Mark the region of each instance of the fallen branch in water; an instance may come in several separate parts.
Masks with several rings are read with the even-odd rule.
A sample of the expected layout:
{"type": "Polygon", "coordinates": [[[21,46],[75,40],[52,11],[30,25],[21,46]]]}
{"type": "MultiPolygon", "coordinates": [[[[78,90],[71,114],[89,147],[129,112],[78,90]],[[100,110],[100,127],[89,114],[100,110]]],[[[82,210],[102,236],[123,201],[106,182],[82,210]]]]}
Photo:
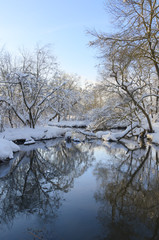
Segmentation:
{"type": "Polygon", "coordinates": [[[102,138],[104,141],[116,142],[121,140],[123,138],[130,132],[135,128],[138,127],[138,123],[136,123],[132,124],[133,125],[127,127],[125,131],[120,132],[116,133],[110,133],[106,135],[103,135],[102,138]]]}

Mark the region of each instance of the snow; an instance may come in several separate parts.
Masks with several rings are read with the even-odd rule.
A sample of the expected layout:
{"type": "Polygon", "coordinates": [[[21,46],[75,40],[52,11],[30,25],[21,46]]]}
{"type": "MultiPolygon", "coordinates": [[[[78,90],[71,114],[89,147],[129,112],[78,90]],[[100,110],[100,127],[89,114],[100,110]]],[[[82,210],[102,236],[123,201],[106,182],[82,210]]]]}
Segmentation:
{"type": "MultiPolygon", "coordinates": [[[[54,126],[47,126],[45,127],[37,127],[34,129],[28,127],[18,128],[8,128],[3,132],[0,133],[0,159],[13,158],[13,152],[21,150],[20,149],[20,147],[14,143],[12,141],[16,142],[21,141],[26,145],[31,145],[36,143],[34,142],[41,140],[45,140],[63,137],[67,138],[70,137],[71,139],[72,131],[70,131],[70,128],[62,128],[54,126]]],[[[83,121],[71,121],[66,125],[70,126],[74,126],[74,124],[81,126],[84,124],[83,121]]],[[[66,124],[65,122],[62,124],[66,124]]]]}
{"type": "Polygon", "coordinates": [[[83,121],[74,120],[70,121],[61,121],[59,122],[55,121],[51,121],[47,124],[50,126],[66,127],[77,128],[87,127],[88,126],[90,122],[88,121],[83,121]]]}
{"type": "Polygon", "coordinates": [[[100,138],[98,139],[102,138],[103,135],[106,135],[110,132],[108,131],[97,131],[99,132],[95,132],[97,133],[95,134],[97,138],[100,138]]]}
{"type": "Polygon", "coordinates": [[[35,140],[31,138],[27,139],[26,139],[24,143],[24,145],[28,145],[36,143],[35,142],[35,140]]]}
{"type": "Polygon", "coordinates": [[[105,141],[111,141],[116,142],[117,140],[117,136],[119,136],[119,134],[117,133],[113,133],[109,132],[108,134],[104,135],[102,135],[102,139],[105,141]]]}
{"type": "Polygon", "coordinates": [[[11,141],[23,140],[25,145],[28,145],[33,144],[38,140],[42,140],[51,139],[64,136],[64,134],[69,130],[66,128],[51,127],[47,126],[49,127],[38,127],[34,129],[28,128],[15,128],[17,129],[9,128],[4,131],[5,132],[0,133],[0,159],[3,160],[9,158],[9,159],[13,158],[13,153],[20,150],[20,147],[16,144],[11,141]]]}
{"type": "Polygon", "coordinates": [[[132,124],[132,126],[128,126],[125,131],[118,132],[114,133],[109,132],[108,134],[102,136],[102,139],[105,141],[111,141],[115,142],[119,140],[123,137],[133,128],[137,127],[138,125],[139,124],[136,123],[132,124]]]}
{"type": "Polygon", "coordinates": [[[159,145],[159,123],[154,123],[153,125],[154,133],[148,133],[147,135],[147,139],[151,142],[155,144],[159,145]]]}
{"type": "Polygon", "coordinates": [[[65,137],[66,138],[71,137],[72,133],[73,132],[66,132],[65,137]]]}
{"type": "MultiPolygon", "coordinates": [[[[83,141],[87,138],[85,137],[90,137],[96,139],[102,138],[105,141],[113,141],[117,142],[120,138],[124,137],[126,133],[130,131],[131,127],[129,127],[124,131],[112,132],[108,131],[104,132],[105,131],[100,131],[95,133],[83,130],[77,129],[77,131],[73,130],[73,129],[61,127],[62,128],[55,126],[40,126],[42,127],[37,127],[34,129],[28,127],[20,128],[8,128],[3,132],[0,133],[0,160],[3,160],[9,158],[9,159],[13,158],[13,153],[17,151],[22,150],[23,146],[28,145],[36,145],[37,141],[57,138],[64,137],[65,139],[70,138],[74,141],[75,140],[83,141]],[[17,140],[23,141],[24,145],[19,146],[12,141],[17,142],[19,141],[17,140]]],[[[159,145],[159,122],[153,124],[153,128],[155,132],[147,135],[151,142],[159,145]]],[[[72,121],[68,121],[66,126],[73,126],[72,121]]],[[[133,127],[137,126],[137,124],[134,124],[133,127]]]]}
{"type": "Polygon", "coordinates": [[[15,128],[9,128],[4,131],[5,132],[0,133],[0,138],[4,138],[5,139],[14,141],[18,140],[22,140],[26,141],[30,139],[33,139],[34,141],[38,140],[42,140],[51,139],[64,136],[64,135],[68,130],[67,128],[51,127],[47,126],[49,127],[37,127],[34,129],[28,127],[24,128],[19,128],[13,129],[15,128]]]}
{"type": "Polygon", "coordinates": [[[19,146],[14,143],[11,141],[9,141],[5,139],[0,139],[0,160],[4,160],[8,158],[10,159],[13,158],[13,152],[15,152],[20,150],[19,146]]]}
{"type": "Polygon", "coordinates": [[[65,139],[68,143],[69,142],[71,141],[72,133],[73,132],[69,131],[65,133],[65,139]]]}

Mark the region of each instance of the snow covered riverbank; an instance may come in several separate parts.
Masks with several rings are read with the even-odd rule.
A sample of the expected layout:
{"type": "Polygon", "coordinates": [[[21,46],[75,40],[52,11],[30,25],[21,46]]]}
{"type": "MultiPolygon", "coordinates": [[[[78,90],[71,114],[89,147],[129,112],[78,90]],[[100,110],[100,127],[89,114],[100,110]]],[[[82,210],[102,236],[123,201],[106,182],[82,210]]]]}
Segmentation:
{"type": "Polygon", "coordinates": [[[85,128],[89,125],[90,121],[85,121],[71,120],[73,121],[69,120],[71,121],[63,121],[59,122],[55,121],[51,121],[47,124],[50,126],[64,127],[65,129],[65,127],[76,128],[85,128]]]}
{"type": "Polygon", "coordinates": [[[16,152],[20,150],[20,147],[11,141],[6,140],[4,139],[0,139],[0,160],[10,159],[13,158],[13,152],[16,152]]]}
{"type": "Polygon", "coordinates": [[[14,144],[18,142],[22,142],[26,145],[27,144],[32,144],[39,140],[44,140],[51,139],[59,137],[63,137],[68,130],[67,128],[49,127],[50,126],[46,127],[38,127],[34,129],[28,128],[19,128],[13,129],[15,128],[9,128],[4,131],[5,132],[0,133],[0,160],[3,160],[9,158],[10,160],[13,156],[13,152],[19,151],[20,149],[20,147],[16,144],[14,144]],[[14,141],[15,143],[12,142],[14,141]]]}
{"type": "MultiPolygon", "coordinates": [[[[70,133],[70,130],[71,124],[69,128],[68,128],[52,126],[41,127],[37,127],[33,129],[27,127],[21,128],[7,128],[4,132],[0,133],[0,160],[9,159],[13,158],[13,153],[20,150],[20,147],[16,144],[14,143],[23,143],[24,145],[31,144],[35,143],[36,141],[52,139],[67,136],[67,133],[69,133],[71,137],[71,132],[74,132],[73,128],[72,128],[70,133]]],[[[107,132],[100,131],[95,133],[91,133],[86,131],[81,131],[80,129],[79,134],[87,135],[90,137],[97,138],[97,139],[101,138],[105,141],[109,141],[110,136],[115,138],[116,139],[122,135],[123,137],[123,132],[125,135],[125,131],[121,132],[114,133],[110,131],[105,131],[107,132]]],[[[159,145],[159,123],[155,123],[157,124],[154,124],[154,128],[155,132],[147,135],[148,139],[153,143],[157,145],[159,145]]]]}
{"type": "Polygon", "coordinates": [[[24,128],[9,128],[4,131],[5,132],[0,133],[0,138],[3,138],[9,140],[16,141],[20,140],[24,141],[24,143],[31,139],[35,141],[42,140],[52,139],[55,138],[64,136],[66,132],[68,129],[67,128],[51,127],[47,126],[49,127],[37,127],[34,129],[28,127],[24,128]]]}

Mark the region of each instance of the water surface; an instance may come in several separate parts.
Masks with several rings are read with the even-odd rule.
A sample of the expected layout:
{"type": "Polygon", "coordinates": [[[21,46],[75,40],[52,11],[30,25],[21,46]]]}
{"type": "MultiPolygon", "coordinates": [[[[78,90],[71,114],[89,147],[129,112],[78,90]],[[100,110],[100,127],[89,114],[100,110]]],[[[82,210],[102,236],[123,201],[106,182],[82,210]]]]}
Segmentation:
{"type": "Polygon", "coordinates": [[[16,154],[13,160],[0,165],[0,239],[7,240],[29,240],[33,239],[56,240],[114,240],[159,239],[159,173],[158,169],[159,165],[159,157],[158,150],[149,146],[143,149],[114,144],[106,145],[100,142],[72,144],[67,144],[62,140],[57,141],[49,141],[30,146],[30,147],[21,146],[22,151],[18,154],[16,154]]]}

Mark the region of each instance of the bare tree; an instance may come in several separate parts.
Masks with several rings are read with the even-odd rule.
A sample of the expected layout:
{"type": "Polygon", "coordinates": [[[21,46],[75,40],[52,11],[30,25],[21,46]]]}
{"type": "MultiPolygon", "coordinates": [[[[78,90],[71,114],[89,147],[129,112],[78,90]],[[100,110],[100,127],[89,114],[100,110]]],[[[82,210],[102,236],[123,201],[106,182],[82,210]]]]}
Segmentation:
{"type": "Polygon", "coordinates": [[[145,111],[143,97],[148,99],[152,102],[156,98],[156,107],[155,112],[158,113],[159,97],[159,46],[158,42],[159,30],[159,2],[156,0],[141,0],[137,1],[127,0],[123,1],[119,0],[114,0],[105,2],[106,7],[111,11],[115,17],[115,22],[118,27],[113,34],[108,34],[104,32],[98,32],[94,31],[88,32],[95,38],[90,43],[91,46],[95,46],[99,48],[105,65],[110,74],[111,73],[116,83],[116,87],[122,89],[125,93],[127,97],[131,99],[134,105],[143,113],[147,120],[149,125],[149,131],[153,131],[149,116],[149,112],[145,111]],[[140,69],[142,73],[142,78],[141,76],[143,86],[141,86],[139,91],[139,81],[135,75],[129,79],[132,69],[138,69],[135,73],[139,74],[140,69]],[[150,71],[149,77],[143,81],[145,66],[143,63],[143,68],[140,63],[142,62],[145,61],[150,71]],[[130,87],[130,83],[133,84],[133,89],[136,89],[133,93],[129,91],[130,87]],[[119,74],[122,81],[119,82],[119,74]],[[137,99],[137,95],[139,96],[140,92],[140,99],[137,99]],[[136,87],[134,88],[134,85],[136,81],[136,87]],[[149,97],[147,96],[149,91],[149,97]]]}
{"type": "MultiPolygon", "coordinates": [[[[29,125],[30,127],[34,128],[38,120],[45,111],[45,116],[47,115],[47,111],[51,103],[55,102],[55,93],[64,86],[66,82],[58,83],[58,79],[59,71],[54,57],[50,53],[47,47],[43,47],[41,48],[36,48],[34,53],[32,55],[25,52],[21,53],[21,58],[19,58],[15,66],[10,60],[10,56],[6,57],[1,60],[1,94],[0,101],[6,104],[5,108],[9,109],[8,110],[8,116],[13,115],[25,125],[29,125]],[[9,61],[6,63],[6,59],[9,61]]],[[[12,120],[13,116],[10,120],[11,125],[13,125],[12,120]]]]}

